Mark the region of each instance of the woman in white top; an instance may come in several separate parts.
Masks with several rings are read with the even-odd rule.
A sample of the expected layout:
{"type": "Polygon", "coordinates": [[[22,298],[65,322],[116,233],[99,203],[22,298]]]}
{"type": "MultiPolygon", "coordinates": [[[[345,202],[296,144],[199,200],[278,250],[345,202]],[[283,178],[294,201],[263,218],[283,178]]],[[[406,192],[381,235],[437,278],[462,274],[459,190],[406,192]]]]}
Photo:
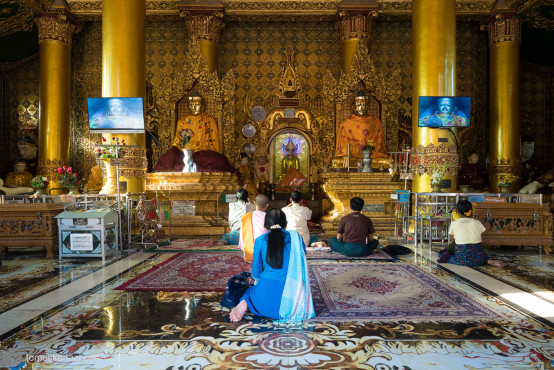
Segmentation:
{"type": "Polygon", "coordinates": [[[238,245],[240,236],[241,224],[241,217],[246,214],[255,210],[255,205],[248,200],[249,193],[243,187],[236,192],[237,199],[235,202],[229,203],[229,212],[228,221],[231,231],[223,235],[218,244],[225,244],[238,245]]]}
{"type": "Polygon", "coordinates": [[[309,246],[310,235],[307,222],[311,218],[312,212],[309,208],[301,205],[302,196],[301,192],[296,190],[292,192],[290,199],[291,203],[285,207],[282,208],[282,210],[285,214],[287,219],[287,225],[286,230],[296,230],[302,237],[305,246],[309,246]]]}
{"type": "Polygon", "coordinates": [[[494,266],[502,267],[502,261],[491,259],[484,251],[481,243],[482,241],[481,234],[486,230],[480,221],[471,218],[472,212],[472,204],[467,200],[460,200],[455,207],[460,215],[460,218],[452,222],[449,229],[449,233],[455,242],[454,256],[449,259],[448,263],[467,266],[479,266],[487,263],[494,266]]]}

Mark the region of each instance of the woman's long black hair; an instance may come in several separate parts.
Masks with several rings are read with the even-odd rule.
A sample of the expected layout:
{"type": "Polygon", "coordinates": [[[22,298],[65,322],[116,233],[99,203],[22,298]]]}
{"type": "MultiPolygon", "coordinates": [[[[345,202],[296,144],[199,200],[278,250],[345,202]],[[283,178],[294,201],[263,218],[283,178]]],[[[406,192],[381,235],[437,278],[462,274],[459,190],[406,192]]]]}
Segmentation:
{"type": "Polygon", "coordinates": [[[283,260],[285,241],[285,236],[283,230],[286,228],[287,222],[285,213],[280,209],[271,209],[266,214],[264,223],[264,227],[269,230],[267,252],[266,257],[266,261],[273,269],[281,269],[283,264],[283,260]],[[275,225],[279,225],[282,229],[276,228],[270,228],[275,225]]]}

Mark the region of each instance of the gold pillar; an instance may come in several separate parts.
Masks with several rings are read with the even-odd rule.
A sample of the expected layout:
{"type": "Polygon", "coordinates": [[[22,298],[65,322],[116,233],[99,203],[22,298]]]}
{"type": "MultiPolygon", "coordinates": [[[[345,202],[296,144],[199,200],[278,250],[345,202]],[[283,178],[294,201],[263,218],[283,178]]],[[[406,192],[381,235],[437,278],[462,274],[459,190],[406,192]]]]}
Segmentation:
{"type": "MultiPolygon", "coordinates": [[[[498,182],[508,174],[518,175],[521,166],[520,151],[520,55],[521,31],[520,19],[509,14],[495,14],[488,25],[490,54],[490,147],[489,176],[489,188],[491,192],[499,192],[498,182]]],[[[519,179],[512,187],[511,191],[516,191],[522,183],[519,179]]]]}
{"type": "Polygon", "coordinates": [[[418,106],[419,96],[454,96],[456,84],[456,37],[455,0],[412,0],[412,45],[413,65],[412,128],[412,145],[415,151],[422,154],[419,159],[425,163],[427,172],[420,174],[415,174],[412,183],[412,192],[431,192],[430,182],[433,165],[448,162],[448,171],[444,179],[451,181],[451,186],[445,191],[455,191],[457,184],[457,174],[456,167],[459,161],[454,140],[450,131],[445,129],[418,128],[418,106]]]}
{"type": "MultiPolygon", "coordinates": [[[[146,57],[146,5],[144,0],[103,0],[102,5],[102,97],[145,97],[146,91],[145,69],[146,57]]],[[[136,145],[137,147],[128,149],[125,157],[125,165],[120,168],[121,180],[127,181],[127,191],[133,193],[144,191],[147,162],[145,155],[145,134],[124,134],[117,137],[124,140],[129,145],[136,145]]],[[[106,138],[111,140],[112,134],[107,134],[106,138]]]]}
{"type": "MultiPolygon", "coordinates": [[[[374,10],[370,10],[368,15],[360,14],[350,14],[346,11],[339,11],[340,20],[337,24],[340,31],[341,43],[341,67],[343,72],[347,73],[350,69],[352,59],[356,53],[359,42],[363,42],[369,51],[370,49],[370,40],[372,24],[372,20],[378,13],[374,10]]],[[[369,12],[363,12],[367,14],[369,12]]]]}
{"type": "Polygon", "coordinates": [[[222,19],[223,15],[222,9],[210,9],[207,14],[198,14],[194,11],[189,9],[185,6],[178,6],[181,17],[183,17],[190,37],[192,34],[197,38],[199,47],[202,54],[206,59],[209,72],[212,73],[216,71],[218,66],[218,56],[221,31],[225,25],[222,19]]]}
{"type": "Polygon", "coordinates": [[[49,188],[58,187],[59,174],[56,169],[61,166],[69,166],[70,132],[70,109],[71,61],[72,35],[78,27],[76,19],[64,8],[50,8],[35,20],[38,27],[40,49],[39,54],[39,129],[38,152],[38,164],[37,173],[47,176],[50,181],[49,188]]]}

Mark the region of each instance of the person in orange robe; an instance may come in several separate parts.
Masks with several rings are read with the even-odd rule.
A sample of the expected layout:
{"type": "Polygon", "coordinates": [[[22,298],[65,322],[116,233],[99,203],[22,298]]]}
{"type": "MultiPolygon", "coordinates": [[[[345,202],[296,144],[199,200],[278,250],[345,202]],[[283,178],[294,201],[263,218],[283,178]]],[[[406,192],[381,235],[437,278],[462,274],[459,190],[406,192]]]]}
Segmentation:
{"type": "Polygon", "coordinates": [[[337,136],[335,157],[344,157],[348,155],[348,144],[350,144],[350,158],[363,158],[362,149],[370,139],[376,143],[371,156],[374,160],[373,163],[385,166],[388,162],[388,158],[384,136],[381,122],[378,118],[368,116],[367,113],[369,101],[369,97],[361,90],[355,98],[355,113],[350,117],[341,123],[337,136]]]}
{"type": "Polygon", "coordinates": [[[239,246],[243,253],[245,261],[253,261],[254,243],[256,238],[269,231],[264,227],[265,213],[269,205],[269,200],[267,196],[259,193],[256,197],[254,202],[256,207],[255,211],[247,213],[241,217],[241,228],[239,240],[239,246]]]}
{"type": "Polygon", "coordinates": [[[221,153],[221,147],[219,137],[219,131],[216,119],[206,113],[202,113],[203,103],[203,99],[197,92],[193,92],[189,97],[189,106],[191,114],[180,119],[177,123],[173,144],[172,145],[180,149],[192,149],[196,151],[206,150],[210,150],[221,153]]]}

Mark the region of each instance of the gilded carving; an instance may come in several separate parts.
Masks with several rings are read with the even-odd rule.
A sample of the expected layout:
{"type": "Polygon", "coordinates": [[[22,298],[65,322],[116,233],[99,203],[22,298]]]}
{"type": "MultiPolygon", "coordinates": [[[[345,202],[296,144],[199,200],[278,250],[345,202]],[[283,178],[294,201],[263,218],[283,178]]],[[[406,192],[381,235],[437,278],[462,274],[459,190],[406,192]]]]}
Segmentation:
{"type": "Polygon", "coordinates": [[[500,17],[488,25],[489,37],[489,44],[492,45],[504,42],[521,42],[521,22],[518,17],[504,18],[500,17]]]}
{"type": "Polygon", "coordinates": [[[418,173],[420,175],[427,174],[431,176],[434,169],[438,166],[443,166],[446,162],[446,172],[453,176],[457,175],[459,164],[459,154],[458,156],[456,145],[449,145],[445,143],[442,143],[438,145],[432,143],[426,146],[420,145],[416,147],[413,153],[413,165],[418,173]]]}
{"type": "Polygon", "coordinates": [[[360,39],[365,39],[369,38],[371,34],[372,22],[372,16],[358,14],[354,16],[348,16],[342,17],[338,23],[338,25],[340,32],[341,41],[343,41],[355,38],[360,39]]]}
{"type": "Polygon", "coordinates": [[[80,28],[75,19],[64,9],[50,9],[39,17],[35,19],[39,32],[39,43],[48,40],[60,41],[72,45],[73,34],[75,31],[79,32],[80,28]]]}
{"type": "Polygon", "coordinates": [[[488,171],[489,181],[490,184],[497,184],[501,180],[502,180],[504,175],[509,174],[513,174],[515,175],[519,173],[521,168],[521,158],[492,158],[489,163],[488,171]]]}
{"type": "Polygon", "coordinates": [[[219,44],[221,31],[224,26],[224,23],[222,19],[222,15],[218,11],[217,15],[191,15],[189,11],[184,10],[180,13],[184,20],[190,35],[195,35],[198,39],[203,40],[212,41],[219,44]]]}
{"type": "Polygon", "coordinates": [[[60,180],[60,175],[57,169],[64,166],[70,166],[70,164],[62,160],[52,159],[39,159],[37,169],[37,173],[43,175],[47,177],[52,181],[56,182],[60,180]]]}

